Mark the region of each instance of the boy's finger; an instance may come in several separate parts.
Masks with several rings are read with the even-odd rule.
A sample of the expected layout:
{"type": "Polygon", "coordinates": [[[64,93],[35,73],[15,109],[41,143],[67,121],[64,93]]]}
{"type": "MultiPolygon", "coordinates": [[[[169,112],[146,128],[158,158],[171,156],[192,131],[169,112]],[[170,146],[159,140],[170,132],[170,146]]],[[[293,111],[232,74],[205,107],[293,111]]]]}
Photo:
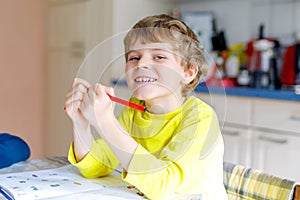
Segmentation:
{"type": "Polygon", "coordinates": [[[94,97],[96,94],[93,88],[89,88],[87,94],[89,95],[87,95],[90,100],[93,101],[94,97]]]}
{"type": "Polygon", "coordinates": [[[114,93],[114,89],[111,87],[106,86],[102,86],[105,92],[111,96],[115,96],[114,93]]]}
{"type": "Polygon", "coordinates": [[[83,95],[84,93],[78,91],[73,93],[71,94],[73,95],[69,95],[66,99],[65,102],[65,104],[69,104],[73,101],[77,101],[77,100],[81,101],[83,99],[83,95]]]}
{"type": "Polygon", "coordinates": [[[65,106],[64,108],[66,112],[67,112],[69,116],[70,116],[74,115],[72,113],[76,111],[79,107],[81,103],[81,101],[77,101],[79,100],[75,101],[74,101],[66,105],[65,106]]]}
{"type": "Polygon", "coordinates": [[[91,86],[89,82],[83,79],[76,77],[73,82],[72,87],[74,87],[79,84],[81,84],[87,88],[90,88],[91,86]]]}
{"type": "Polygon", "coordinates": [[[97,83],[94,88],[95,88],[96,95],[100,95],[105,93],[106,94],[112,96],[114,96],[114,92],[113,88],[102,85],[98,83],[97,83]]]}
{"type": "Polygon", "coordinates": [[[96,95],[101,96],[103,96],[103,94],[107,94],[106,93],[104,89],[104,86],[98,83],[97,83],[94,88],[96,95]]]}
{"type": "Polygon", "coordinates": [[[80,91],[78,92],[86,93],[87,92],[89,88],[88,88],[84,85],[82,84],[77,85],[74,89],[73,88],[74,92],[75,92],[80,91]]]}
{"type": "Polygon", "coordinates": [[[69,91],[66,96],[65,99],[66,99],[65,102],[68,99],[77,99],[75,98],[79,95],[82,96],[85,92],[86,94],[88,90],[89,89],[84,87],[86,86],[80,85],[77,86],[69,91]]]}

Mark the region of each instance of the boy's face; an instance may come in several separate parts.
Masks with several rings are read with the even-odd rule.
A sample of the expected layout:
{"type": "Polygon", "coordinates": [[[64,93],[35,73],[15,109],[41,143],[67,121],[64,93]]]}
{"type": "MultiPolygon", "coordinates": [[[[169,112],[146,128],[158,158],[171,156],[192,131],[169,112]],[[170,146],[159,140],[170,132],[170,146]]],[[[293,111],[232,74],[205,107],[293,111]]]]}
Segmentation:
{"type": "Polygon", "coordinates": [[[169,97],[181,97],[181,91],[182,83],[184,83],[186,74],[185,75],[184,69],[181,65],[181,59],[179,55],[172,51],[172,46],[168,43],[153,43],[143,44],[138,41],[129,47],[128,57],[126,61],[126,75],[129,88],[132,90],[135,97],[141,100],[151,101],[152,100],[158,100],[160,101],[169,99],[169,97]]]}

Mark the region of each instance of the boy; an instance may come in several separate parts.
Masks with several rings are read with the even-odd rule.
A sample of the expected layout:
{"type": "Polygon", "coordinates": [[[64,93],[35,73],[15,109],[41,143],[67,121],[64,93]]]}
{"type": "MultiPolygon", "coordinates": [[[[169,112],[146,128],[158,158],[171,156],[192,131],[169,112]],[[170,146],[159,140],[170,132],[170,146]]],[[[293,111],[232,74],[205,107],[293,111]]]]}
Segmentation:
{"type": "Polygon", "coordinates": [[[98,177],[107,175],[113,171],[116,166],[120,164],[123,168],[122,179],[136,187],[150,199],[180,198],[185,199],[228,199],[223,185],[223,141],[220,133],[217,116],[211,108],[199,99],[188,95],[197,85],[205,72],[206,65],[203,51],[196,36],[191,29],[179,20],[166,15],[158,15],[144,18],[135,25],[124,38],[126,65],[125,69],[128,86],[133,92],[133,96],[129,101],[146,106],[147,111],[143,112],[126,107],[117,119],[113,116],[113,106],[108,95],[114,95],[112,88],[97,84],[93,88],[87,81],[76,78],[66,98],[66,111],[73,123],[74,139],[69,152],[69,159],[81,172],[85,177],[98,177]],[[94,140],[91,134],[90,125],[94,127],[102,139],[94,140]]]}

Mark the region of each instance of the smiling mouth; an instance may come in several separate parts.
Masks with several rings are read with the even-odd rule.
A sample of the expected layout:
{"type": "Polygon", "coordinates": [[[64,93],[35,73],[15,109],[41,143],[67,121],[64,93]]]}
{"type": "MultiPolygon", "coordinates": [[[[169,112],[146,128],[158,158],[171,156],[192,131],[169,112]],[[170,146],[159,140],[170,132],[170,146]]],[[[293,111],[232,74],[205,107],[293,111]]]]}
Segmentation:
{"type": "Polygon", "coordinates": [[[138,77],[140,78],[136,78],[133,80],[137,83],[143,83],[156,82],[157,80],[158,79],[147,77],[138,77]]]}

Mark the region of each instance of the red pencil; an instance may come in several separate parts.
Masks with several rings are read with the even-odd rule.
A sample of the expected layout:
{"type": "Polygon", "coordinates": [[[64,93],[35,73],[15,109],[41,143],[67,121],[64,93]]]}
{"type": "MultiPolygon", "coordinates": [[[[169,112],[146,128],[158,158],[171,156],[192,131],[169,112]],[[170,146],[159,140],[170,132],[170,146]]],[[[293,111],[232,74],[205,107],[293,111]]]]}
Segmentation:
{"type": "Polygon", "coordinates": [[[142,106],[143,105],[136,104],[120,98],[107,94],[110,98],[113,101],[120,104],[130,107],[134,109],[139,110],[143,112],[147,111],[146,110],[146,107],[142,106]]]}
{"type": "MultiPolygon", "coordinates": [[[[127,106],[140,111],[144,112],[146,111],[146,107],[143,106],[138,104],[133,103],[123,99],[107,94],[110,98],[112,102],[113,101],[120,104],[127,106]]],[[[64,107],[64,110],[66,110],[66,107],[64,107]]]]}

